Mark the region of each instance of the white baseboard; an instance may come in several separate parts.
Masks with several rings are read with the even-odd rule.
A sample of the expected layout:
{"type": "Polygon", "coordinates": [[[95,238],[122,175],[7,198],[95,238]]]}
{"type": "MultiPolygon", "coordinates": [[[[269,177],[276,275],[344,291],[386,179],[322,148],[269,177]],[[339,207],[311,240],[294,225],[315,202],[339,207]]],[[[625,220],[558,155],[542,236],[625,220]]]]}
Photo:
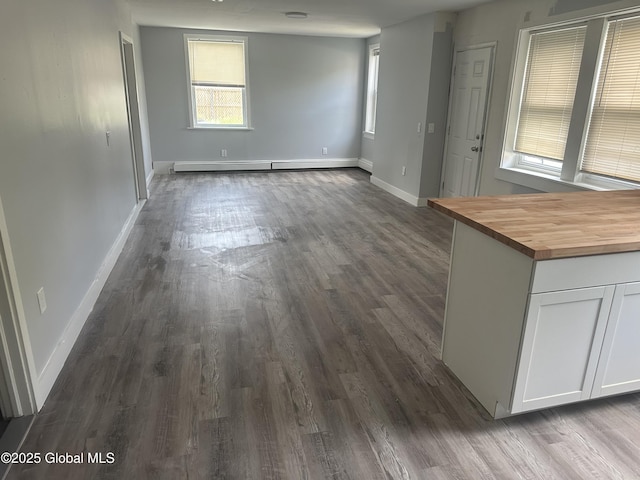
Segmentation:
{"type": "Polygon", "coordinates": [[[124,246],[126,241],[145,202],[141,200],[131,212],[122,229],[101,265],[93,282],[86,293],[82,301],[72,316],[59,341],[38,378],[34,389],[38,411],[42,408],[69,354],[94,306],[96,301],[106,282],[124,246]]]}
{"type": "Polygon", "coordinates": [[[219,171],[251,171],[274,170],[297,169],[335,168],[352,167],[359,167],[359,160],[356,158],[321,158],[319,159],[305,159],[271,160],[211,161],[182,161],[170,162],[162,161],[153,163],[155,174],[162,175],[174,172],[196,172],[219,171]]]}
{"type": "Polygon", "coordinates": [[[304,169],[327,168],[358,167],[358,159],[354,158],[328,158],[326,159],[309,159],[287,160],[282,160],[272,161],[272,166],[270,167],[274,170],[291,169],[304,169]]]}
{"type": "Polygon", "coordinates": [[[361,157],[358,161],[358,167],[370,173],[372,173],[373,165],[372,161],[362,158],[361,157]]]}
{"type": "Polygon", "coordinates": [[[370,182],[395,196],[414,206],[426,206],[426,199],[422,199],[413,195],[390,184],[372,175],[370,178],[370,182]]]}

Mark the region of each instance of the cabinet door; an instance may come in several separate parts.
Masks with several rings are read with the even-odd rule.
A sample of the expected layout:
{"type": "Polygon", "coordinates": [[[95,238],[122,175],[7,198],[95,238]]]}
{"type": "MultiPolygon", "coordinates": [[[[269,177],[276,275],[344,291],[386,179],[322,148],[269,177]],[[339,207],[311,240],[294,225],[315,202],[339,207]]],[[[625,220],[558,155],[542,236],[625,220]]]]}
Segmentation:
{"type": "Polygon", "coordinates": [[[604,338],[602,350],[593,388],[592,397],[598,397],[640,390],[640,283],[617,285],[604,338]]]}
{"type": "Polygon", "coordinates": [[[590,397],[607,320],[615,287],[609,286],[536,294],[531,295],[524,330],[513,395],[512,414],[583,400],[590,397]]]}

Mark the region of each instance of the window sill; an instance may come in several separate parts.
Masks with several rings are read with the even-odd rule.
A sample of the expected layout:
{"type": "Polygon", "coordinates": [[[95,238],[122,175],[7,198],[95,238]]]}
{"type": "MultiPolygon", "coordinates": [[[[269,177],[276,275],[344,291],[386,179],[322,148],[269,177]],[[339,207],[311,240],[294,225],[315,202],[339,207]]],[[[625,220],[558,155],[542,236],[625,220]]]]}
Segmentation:
{"type": "Polygon", "coordinates": [[[251,127],[241,126],[226,126],[228,127],[222,126],[205,126],[199,125],[201,126],[191,126],[187,127],[187,130],[221,130],[230,131],[228,130],[235,131],[252,131],[255,129],[251,127]]]}
{"type": "Polygon", "coordinates": [[[363,137],[369,139],[373,140],[375,137],[375,133],[373,132],[364,131],[363,133],[363,137]]]}
{"type": "Polygon", "coordinates": [[[596,190],[600,191],[608,189],[585,183],[578,183],[566,181],[552,175],[539,172],[512,167],[500,167],[494,172],[497,179],[523,186],[543,192],[572,192],[590,190],[596,190]]]}

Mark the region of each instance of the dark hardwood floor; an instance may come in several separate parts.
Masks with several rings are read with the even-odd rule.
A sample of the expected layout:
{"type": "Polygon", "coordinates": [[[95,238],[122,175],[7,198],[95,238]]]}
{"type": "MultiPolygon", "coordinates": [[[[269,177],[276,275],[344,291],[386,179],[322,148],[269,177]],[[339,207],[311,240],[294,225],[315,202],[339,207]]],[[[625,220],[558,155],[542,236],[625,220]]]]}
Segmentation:
{"type": "Polygon", "coordinates": [[[419,479],[640,479],[640,394],[543,411],[501,421],[493,421],[439,360],[452,222],[428,208],[413,208],[370,184],[368,175],[359,170],[326,171],[175,175],[158,177],[133,232],[53,390],[21,450],[25,452],[114,452],[114,464],[13,465],[8,478],[15,479],[419,479]]]}

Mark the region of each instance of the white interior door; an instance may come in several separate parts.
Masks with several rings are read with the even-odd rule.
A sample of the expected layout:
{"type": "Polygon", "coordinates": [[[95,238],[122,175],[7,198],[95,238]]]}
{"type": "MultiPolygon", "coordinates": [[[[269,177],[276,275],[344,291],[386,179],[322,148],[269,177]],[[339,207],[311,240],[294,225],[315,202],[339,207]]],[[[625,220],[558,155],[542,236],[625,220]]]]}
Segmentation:
{"type": "Polygon", "coordinates": [[[493,46],[456,51],[452,91],[450,99],[447,146],[444,160],[441,196],[447,197],[470,196],[476,195],[484,135],[484,128],[493,57],[493,46]]]}

